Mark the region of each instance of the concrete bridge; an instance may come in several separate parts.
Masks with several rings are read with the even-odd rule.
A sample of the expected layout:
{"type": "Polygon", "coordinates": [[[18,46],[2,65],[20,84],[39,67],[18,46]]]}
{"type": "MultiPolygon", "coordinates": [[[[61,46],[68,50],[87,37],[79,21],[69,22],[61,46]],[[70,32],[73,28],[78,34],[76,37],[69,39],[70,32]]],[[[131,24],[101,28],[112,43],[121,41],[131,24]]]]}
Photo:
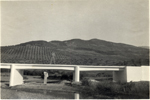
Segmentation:
{"type": "Polygon", "coordinates": [[[68,70],[73,71],[73,79],[75,82],[79,82],[80,80],[80,71],[112,71],[113,73],[113,81],[116,82],[120,81],[121,82],[139,81],[149,81],[149,74],[150,70],[149,66],[98,66],[80,65],[71,65],[53,64],[26,64],[8,63],[1,63],[0,68],[5,69],[11,69],[10,78],[10,84],[8,85],[13,86],[23,84],[23,71],[27,69],[44,69],[51,70],[49,69],[62,70],[68,70]]]}

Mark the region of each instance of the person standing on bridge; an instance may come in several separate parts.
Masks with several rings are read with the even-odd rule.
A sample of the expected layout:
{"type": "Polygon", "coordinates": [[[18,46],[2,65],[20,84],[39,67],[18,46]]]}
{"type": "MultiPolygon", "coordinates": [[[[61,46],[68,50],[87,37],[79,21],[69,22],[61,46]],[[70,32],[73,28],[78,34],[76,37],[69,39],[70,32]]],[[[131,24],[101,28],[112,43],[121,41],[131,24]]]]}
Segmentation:
{"type": "Polygon", "coordinates": [[[55,56],[56,56],[54,52],[52,52],[52,55],[50,63],[51,65],[52,63],[55,64],[55,56]]]}

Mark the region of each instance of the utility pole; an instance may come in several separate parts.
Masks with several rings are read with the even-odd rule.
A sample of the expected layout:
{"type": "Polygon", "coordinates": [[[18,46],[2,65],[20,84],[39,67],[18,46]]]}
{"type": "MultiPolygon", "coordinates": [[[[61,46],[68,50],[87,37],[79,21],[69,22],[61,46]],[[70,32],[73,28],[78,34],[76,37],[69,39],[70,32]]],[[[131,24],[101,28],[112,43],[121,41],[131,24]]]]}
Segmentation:
{"type": "Polygon", "coordinates": [[[55,56],[56,56],[54,52],[52,52],[52,55],[50,63],[51,65],[52,63],[55,64],[55,56]]]}

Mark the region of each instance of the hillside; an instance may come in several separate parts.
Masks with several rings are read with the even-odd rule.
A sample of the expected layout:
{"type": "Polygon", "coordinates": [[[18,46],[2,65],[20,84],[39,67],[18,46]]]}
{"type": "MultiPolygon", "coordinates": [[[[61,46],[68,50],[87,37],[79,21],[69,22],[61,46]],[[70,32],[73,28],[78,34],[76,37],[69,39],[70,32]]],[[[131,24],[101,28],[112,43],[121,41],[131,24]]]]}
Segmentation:
{"type": "Polygon", "coordinates": [[[46,41],[32,41],[20,44],[13,46],[5,46],[1,47],[1,62],[4,63],[29,63],[46,64],[50,63],[51,55],[52,52],[55,52],[56,56],[55,58],[56,60],[56,64],[68,64],[87,65],[129,65],[134,66],[145,65],[149,65],[149,49],[134,46],[120,43],[115,43],[97,39],[86,40],[76,39],[71,39],[73,40],[61,41],[52,41],[48,42],[46,41]]]}

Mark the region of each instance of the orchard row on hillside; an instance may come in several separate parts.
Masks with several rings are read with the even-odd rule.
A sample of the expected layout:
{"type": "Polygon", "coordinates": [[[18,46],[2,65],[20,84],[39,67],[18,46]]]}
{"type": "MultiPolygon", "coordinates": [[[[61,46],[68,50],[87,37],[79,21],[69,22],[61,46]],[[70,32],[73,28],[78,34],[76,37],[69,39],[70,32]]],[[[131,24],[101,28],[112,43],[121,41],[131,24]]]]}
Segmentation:
{"type": "Polygon", "coordinates": [[[135,66],[144,65],[148,65],[149,61],[148,59],[144,58],[125,58],[121,57],[118,55],[102,55],[101,52],[96,52],[83,50],[64,49],[56,49],[49,47],[43,47],[27,45],[28,46],[15,46],[1,47],[1,62],[4,63],[23,63],[40,64],[49,64],[52,57],[52,52],[55,52],[56,56],[55,55],[56,64],[69,64],[86,65],[130,65],[135,66]]]}

